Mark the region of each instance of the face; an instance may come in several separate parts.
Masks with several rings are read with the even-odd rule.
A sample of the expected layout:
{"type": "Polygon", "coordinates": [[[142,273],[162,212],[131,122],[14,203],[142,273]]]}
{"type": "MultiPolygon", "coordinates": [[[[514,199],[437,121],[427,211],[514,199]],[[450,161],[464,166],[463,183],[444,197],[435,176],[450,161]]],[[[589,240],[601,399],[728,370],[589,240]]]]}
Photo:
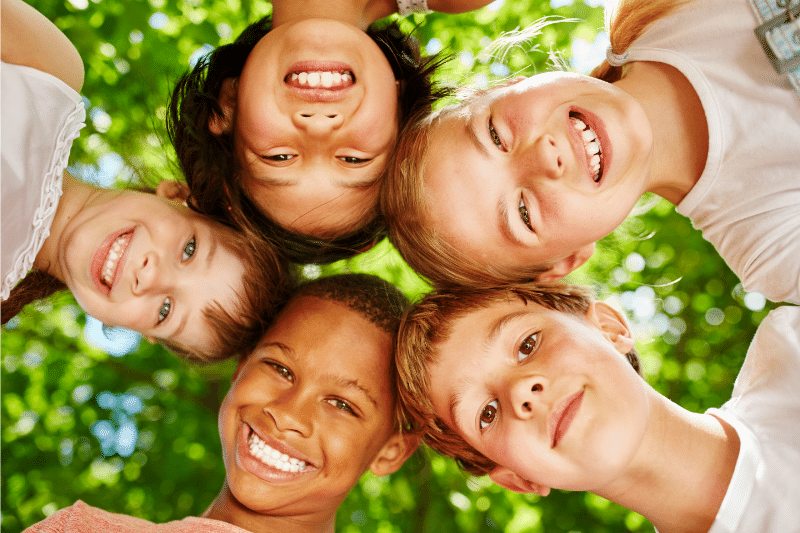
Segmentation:
{"type": "Polygon", "coordinates": [[[648,121],[640,105],[625,92],[605,82],[574,74],[551,72],[485,92],[458,111],[446,113],[432,131],[424,177],[430,221],[446,241],[467,254],[511,268],[545,264],[562,259],[610,233],[625,218],[643,192],[649,164],[652,139],[648,121]]]}
{"type": "Polygon", "coordinates": [[[397,87],[390,65],[376,44],[357,27],[327,19],[306,19],[296,23],[280,25],[268,33],[250,53],[238,82],[234,127],[237,153],[245,169],[244,186],[249,195],[267,215],[286,228],[307,235],[327,237],[353,230],[375,206],[379,187],[378,180],[386,165],[397,136],[397,87]]]}
{"type": "Polygon", "coordinates": [[[643,436],[646,417],[645,384],[624,357],[632,343],[629,338],[613,336],[613,328],[602,316],[608,309],[601,307],[598,315],[591,309],[585,318],[552,311],[538,305],[516,299],[500,302],[456,320],[449,339],[440,346],[440,360],[429,370],[435,411],[476,449],[503,467],[538,485],[569,490],[593,490],[614,479],[631,460],[643,436]]]}
{"type": "Polygon", "coordinates": [[[333,512],[363,473],[367,471],[393,431],[393,407],[390,392],[389,373],[391,337],[358,313],[341,304],[304,296],[290,303],[253,353],[242,363],[220,410],[219,425],[227,474],[227,483],[234,497],[247,508],[265,514],[299,514],[321,509],[333,512]]]}
{"type": "Polygon", "coordinates": [[[63,265],[64,280],[79,304],[87,313],[109,326],[123,326],[153,338],[167,339],[187,347],[209,352],[215,341],[203,312],[214,300],[230,312],[234,312],[244,273],[242,263],[225,245],[228,230],[193,212],[178,202],[139,192],[101,190],[67,226],[58,247],[59,264],[63,265]]]}

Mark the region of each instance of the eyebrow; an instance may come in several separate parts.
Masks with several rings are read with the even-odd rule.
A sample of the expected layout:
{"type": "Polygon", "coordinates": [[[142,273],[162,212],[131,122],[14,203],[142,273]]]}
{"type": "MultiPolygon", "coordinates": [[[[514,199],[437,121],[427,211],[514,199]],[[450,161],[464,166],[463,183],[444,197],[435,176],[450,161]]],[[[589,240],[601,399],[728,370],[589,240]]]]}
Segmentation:
{"type": "Polygon", "coordinates": [[[209,269],[211,268],[213,260],[217,250],[218,243],[213,231],[209,231],[209,248],[206,259],[206,268],[209,269]]]}
{"type": "Polygon", "coordinates": [[[449,400],[449,414],[451,420],[455,426],[459,426],[457,414],[461,406],[464,397],[469,387],[473,381],[471,378],[465,378],[462,382],[457,385],[451,394],[449,400]]]}

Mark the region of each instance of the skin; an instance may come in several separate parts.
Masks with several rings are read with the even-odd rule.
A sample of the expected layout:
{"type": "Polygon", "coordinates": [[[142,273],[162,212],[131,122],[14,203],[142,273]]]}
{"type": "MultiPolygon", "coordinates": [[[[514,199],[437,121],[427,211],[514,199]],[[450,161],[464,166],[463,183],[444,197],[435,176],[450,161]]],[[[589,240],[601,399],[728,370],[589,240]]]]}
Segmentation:
{"type": "Polygon", "coordinates": [[[547,279],[559,279],[591,257],[595,242],[617,228],[645,192],[653,192],[678,204],[701,175],[707,152],[707,123],[696,93],[678,71],[661,63],[634,63],[628,75],[614,85],[586,76],[560,72],[544,73],[522,81],[514,80],[496,89],[490,89],[458,109],[446,113],[432,128],[423,178],[429,207],[428,218],[443,239],[469,255],[502,262],[505,266],[518,269],[533,265],[554,264],[547,279]],[[570,113],[579,113],[598,135],[603,155],[603,171],[598,182],[590,167],[583,143],[570,118],[570,113]],[[488,220],[487,224],[474,225],[474,220],[488,220]],[[659,86],[656,96],[651,87],[659,86]]]}
{"type": "Polygon", "coordinates": [[[240,261],[225,244],[227,229],[191,211],[179,201],[165,198],[170,185],[160,186],[158,195],[128,191],[107,190],[84,184],[65,172],[62,195],[50,233],[33,265],[64,282],[85,311],[107,325],[125,327],[139,332],[151,339],[167,339],[185,346],[206,351],[215,343],[210,325],[201,312],[216,301],[226,309],[235,309],[245,270],[240,261]],[[133,235],[124,254],[119,260],[117,277],[110,292],[98,286],[92,274],[92,261],[99,247],[111,237],[121,230],[133,230],[133,235]]]}
{"type": "Polygon", "coordinates": [[[336,510],[347,493],[368,469],[380,476],[396,471],[416,446],[416,440],[395,434],[394,410],[389,379],[391,337],[360,314],[341,304],[311,297],[301,297],[288,305],[253,353],[241,361],[220,411],[219,426],[227,475],[224,489],[203,516],[225,521],[252,531],[333,531],[336,510]],[[286,474],[265,466],[251,456],[244,442],[252,429],[265,441],[310,465],[302,473],[286,474]]]}
{"type": "MultiPolygon", "coordinates": [[[[233,132],[239,161],[244,169],[243,185],[252,200],[277,223],[292,231],[320,238],[334,237],[354,230],[372,215],[376,205],[380,178],[395,145],[398,126],[397,84],[388,61],[365,31],[371,23],[396,11],[396,3],[391,0],[311,0],[301,4],[285,1],[273,1],[273,28],[256,46],[248,57],[240,77],[225,84],[219,98],[225,116],[212,118],[209,127],[213,133],[233,132]],[[294,91],[284,79],[297,69],[310,71],[347,69],[353,72],[355,83],[349,89],[340,91],[320,91],[329,97],[322,99],[310,92],[294,91]]],[[[431,2],[431,8],[453,13],[475,9],[489,3],[485,0],[442,0],[431,2]]]]}
{"type": "Polygon", "coordinates": [[[593,303],[584,316],[561,313],[511,297],[454,320],[450,336],[439,345],[439,360],[429,368],[434,411],[472,446],[499,465],[490,474],[493,481],[510,490],[547,495],[551,488],[590,491],[646,516],[661,532],[706,532],[712,524],[733,474],[739,449],[738,436],[728,424],[710,415],[691,414],[662,396],[637,375],[624,356],[634,344],[624,319],[605,303],[593,303]]]}

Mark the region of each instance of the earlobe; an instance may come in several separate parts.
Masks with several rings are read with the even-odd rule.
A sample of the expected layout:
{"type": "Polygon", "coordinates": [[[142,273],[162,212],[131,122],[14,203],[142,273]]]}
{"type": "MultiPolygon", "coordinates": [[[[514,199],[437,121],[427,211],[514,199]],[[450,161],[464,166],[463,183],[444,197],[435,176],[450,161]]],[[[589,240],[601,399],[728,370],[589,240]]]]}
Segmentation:
{"type": "Polygon", "coordinates": [[[181,182],[168,180],[162,180],[156,188],[156,195],[163,198],[170,200],[182,202],[186,202],[190,192],[190,190],[187,184],[181,182]]]}
{"type": "Polygon", "coordinates": [[[218,100],[219,105],[222,109],[223,115],[212,114],[209,120],[208,125],[209,131],[215,135],[221,135],[224,133],[230,133],[232,127],[233,117],[236,107],[238,92],[238,78],[228,78],[223,81],[218,100]]]}
{"type": "Polygon", "coordinates": [[[615,347],[619,353],[626,354],[634,348],[635,344],[632,333],[624,316],[618,311],[611,306],[604,302],[593,302],[587,311],[587,319],[596,324],[606,337],[615,347]]]}
{"type": "Polygon", "coordinates": [[[409,434],[394,433],[387,441],[378,453],[370,466],[370,471],[378,477],[388,475],[397,471],[411,454],[417,449],[420,440],[418,436],[409,434]]]}
{"type": "Polygon", "coordinates": [[[537,281],[544,282],[554,282],[558,281],[565,276],[584,264],[593,254],[595,247],[595,243],[591,243],[582,247],[578,250],[565,258],[558,261],[545,272],[544,272],[537,277],[537,281]]]}
{"type": "Polygon", "coordinates": [[[518,474],[505,467],[497,467],[489,473],[490,479],[498,485],[509,490],[520,493],[528,493],[537,494],[541,496],[549,496],[550,488],[525,479],[518,474]]]}

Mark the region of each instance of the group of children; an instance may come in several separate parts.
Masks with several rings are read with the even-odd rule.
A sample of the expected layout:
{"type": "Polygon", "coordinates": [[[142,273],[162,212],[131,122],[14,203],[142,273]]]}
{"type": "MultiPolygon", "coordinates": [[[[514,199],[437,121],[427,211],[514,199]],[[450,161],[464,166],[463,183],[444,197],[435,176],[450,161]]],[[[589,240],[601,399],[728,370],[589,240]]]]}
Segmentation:
{"type": "MultiPolygon", "coordinates": [[[[593,492],[643,514],[662,532],[799,531],[800,447],[800,311],[790,305],[771,312],[759,327],[728,403],[702,414],[691,413],[658,393],[643,380],[631,332],[623,316],[582,289],[558,281],[591,257],[595,242],[618,226],[644,192],[659,194],[692,220],[750,290],[774,300],[800,304],[800,267],[797,256],[800,184],[800,100],[788,78],[775,72],[753,31],[762,19],[747,0],[631,0],[606,7],[611,46],[607,60],[589,76],[558,72],[511,80],[431,114],[431,105],[443,92],[429,81],[438,61],[422,58],[396,26],[367,26],[401,7],[387,1],[364,2],[362,12],[344,13],[335,2],[273,2],[273,17],[250,26],[233,44],[219,48],[180,81],[170,105],[169,127],[187,185],[160,185],[157,196],[92,188],[65,174],[60,202],[61,172],[82,118],[80,60],[62,34],[24,3],[3,0],[3,295],[31,268],[67,285],[84,308],[110,324],[130,326],[184,353],[206,359],[237,353],[241,358],[218,418],[227,476],[221,492],[202,517],[157,525],[75,503],[29,531],[332,531],[337,507],[364,472],[391,474],[422,441],[509,490],[545,495],[553,488],[593,492]],[[369,247],[385,231],[412,267],[432,281],[436,290],[411,308],[394,287],[372,276],[346,274],[292,287],[285,273],[285,261],[331,260],[369,247]],[[34,234],[6,269],[7,175],[19,180],[18,221],[36,220],[34,234]],[[27,140],[7,155],[7,125],[57,138],[56,166],[29,167],[40,147],[27,140]],[[50,47],[48,56],[31,43],[22,47],[25,31],[50,47]],[[9,119],[17,107],[46,117],[9,119]],[[201,299],[189,288],[215,279],[201,299]]],[[[480,7],[487,2],[431,1],[430,8],[454,12],[480,7]]]]}

